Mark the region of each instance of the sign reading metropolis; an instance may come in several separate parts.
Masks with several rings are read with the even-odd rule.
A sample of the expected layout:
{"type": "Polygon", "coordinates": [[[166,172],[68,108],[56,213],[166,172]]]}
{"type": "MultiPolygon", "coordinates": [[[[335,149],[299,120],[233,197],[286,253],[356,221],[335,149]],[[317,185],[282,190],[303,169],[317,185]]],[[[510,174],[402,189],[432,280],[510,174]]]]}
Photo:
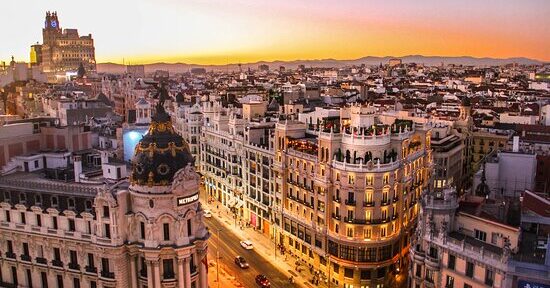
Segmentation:
{"type": "Polygon", "coordinates": [[[199,199],[199,195],[197,194],[195,194],[191,196],[182,197],[178,197],[177,200],[177,206],[180,206],[192,203],[198,200],[199,199]]]}
{"type": "Polygon", "coordinates": [[[519,279],[517,288],[550,288],[550,285],[542,284],[529,281],[521,280],[520,281],[519,279]]]}

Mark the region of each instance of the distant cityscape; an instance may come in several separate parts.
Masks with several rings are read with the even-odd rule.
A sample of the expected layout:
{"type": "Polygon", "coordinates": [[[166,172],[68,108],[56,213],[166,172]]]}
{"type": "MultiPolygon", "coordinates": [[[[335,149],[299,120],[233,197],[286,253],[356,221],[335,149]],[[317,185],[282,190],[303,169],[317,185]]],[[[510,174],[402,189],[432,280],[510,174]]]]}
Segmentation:
{"type": "Polygon", "coordinates": [[[63,28],[63,15],[47,11],[42,29],[43,42],[30,45],[29,62],[14,58],[0,66],[0,287],[129,287],[133,288],[278,287],[410,288],[550,287],[550,63],[526,58],[488,58],[419,56],[393,57],[368,57],[352,60],[305,60],[213,65],[161,63],[145,65],[97,63],[92,33],[82,36],[77,29],[63,28]]]}

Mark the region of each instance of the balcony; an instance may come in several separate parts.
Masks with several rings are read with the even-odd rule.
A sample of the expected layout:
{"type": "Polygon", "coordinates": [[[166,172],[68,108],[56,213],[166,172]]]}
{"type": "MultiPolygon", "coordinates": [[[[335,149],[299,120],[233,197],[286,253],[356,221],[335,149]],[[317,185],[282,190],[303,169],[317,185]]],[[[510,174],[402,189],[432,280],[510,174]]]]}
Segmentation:
{"type": "Polygon", "coordinates": [[[59,260],[55,259],[57,260],[52,260],[52,266],[59,267],[63,267],[63,262],[60,260],[59,260]]]}
{"type": "Polygon", "coordinates": [[[76,270],[80,270],[80,265],[76,263],[69,263],[68,266],[69,269],[76,270]]]}
{"type": "Polygon", "coordinates": [[[112,279],[116,278],[114,276],[114,272],[106,271],[101,271],[101,277],[104,278],[112,279]]]}
{"type": "Polygon", "coordinates": [[[381,206],[385,206],[390,205],[391,201],[388,199],[382,199],[381,204],[381,206]]]}
{"type": "Polygon", "coordinates": [[[366,207],[374,207],[375,203],[372,201],[368,202],[364,201],[366,202],[363,202],[363,206],[366,207]]]}
{"type": "Polygon", "coordinates": [[[339,215],[334,214],[336,213],[332,213],[332,218],[336,219],[337,220],[341,220],[341,216],[339,215]]]}
{"type": "Polygon", "coordinates": [[[398,198],[397,196],[393,198],[392,201],[394,203],[395,203],[399,200],[399,196],[398,198]]]}
{"type": "Polygon", "coordinates": [[[365,219],[361,219],[351,218],[345,217],[344,220],[345,222],[355,224],[367,224],[371,221],[369,221],[365,219]]]}
{"type": "Polygon", "coordinates": [[[6,254],[5,252],[6,258],[11,259],[16,259],[16,254],[12,252],[6,252],[6,254]]]}
{"type": "Polygon", "coordinates": [[[47,265],[47,260],[45,258],[41,257],[37,257],[35,258],[36,262],[36,263],[40,264],[47,265]]]}
{"type": "Polygon", "coordinates": [[[32,259],[30,255],[26,254],[24,254],[20,255],[21,262],[22,261],[31,262],[31,258],[32,259]]]}
{"type": "Polygon", "coordinates": [[[337,198],[333,197],[333,201],[339,203],[341,203],[341,199],[339,198],[337,198]]]}
{"type": "Polygon", "coordinates": [[[356,202],[354,199],[346,199],[345,202],[345,204],[351,206],[355,206],[356,202]]]}
{"type": "Polygon", "coordinates": [[[433,257],[428,255],[426,255],[425,262],[428,267],[433,270],[439,270],[439,259],[433,257]]]}
{"type": "Polygon", "coordinates": [[[90,273],[97,274],[97,267],[91,266],[85,266],[85,272],[90,273]]]}

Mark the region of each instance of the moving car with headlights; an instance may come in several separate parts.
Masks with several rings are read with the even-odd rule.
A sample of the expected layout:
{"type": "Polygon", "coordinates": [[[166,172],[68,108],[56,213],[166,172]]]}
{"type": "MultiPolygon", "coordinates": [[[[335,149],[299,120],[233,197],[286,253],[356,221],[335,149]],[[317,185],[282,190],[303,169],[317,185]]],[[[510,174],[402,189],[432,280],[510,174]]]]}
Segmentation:
{"type": "Polygon", "coordinates": [[[260,274],[256,276],[255,280],[258,285],[263,288],[265,288],[270,287],[270,283],[266,276],[261,274],[260,274]]]}
{"type": "Polygon", "coordinates": [[[252,250],[253,249],[253,245],[251,241],[249,240],[242,240],[244,241],[240,241],[240,245],[244,248],[248,250],[252,250]]]}
{"type": "Polygon", "coordinates": [[[244,257],[240,256],[236,256],[235,260],[235,264],[239,266],[241,269],[245,269],[249,268],[249,264],[247,262],[244,257]]]}

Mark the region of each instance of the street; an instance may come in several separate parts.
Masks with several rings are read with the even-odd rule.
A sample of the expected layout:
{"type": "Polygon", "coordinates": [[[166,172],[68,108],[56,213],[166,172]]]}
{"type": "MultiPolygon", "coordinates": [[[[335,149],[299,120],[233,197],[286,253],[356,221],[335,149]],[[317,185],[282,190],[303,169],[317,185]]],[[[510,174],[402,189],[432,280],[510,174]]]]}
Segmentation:
{"type": "MultiPolygon", "coordinates": [[[[211,235],[209,242],[209,262],[215,262],[216,258],[216,253],[219,248],[220,254],[219,265],[239,282],[245,287],[259,287],[255,282],[256,275],[263,274],[267,276],[271,283],[271,287],[297,287],[289,283],[288,278],[282,273],[271,263],[262,257],[254,250],[245,250],[240,244],[241,239],[231,231],[226,230],[222,223],[220,223],[216,215],[210,218],[204,218],[206,224],[209,228],[211,235]],[[250,265],[249,269],[242,269],[234,263],[234,258],[239,255],[243,256],[250,265]]],[[[216,271],[210,270],[209,278],[216,278],[216,271]]],[[[215,285],[213,288],[217,288],[215,285]]]]}

